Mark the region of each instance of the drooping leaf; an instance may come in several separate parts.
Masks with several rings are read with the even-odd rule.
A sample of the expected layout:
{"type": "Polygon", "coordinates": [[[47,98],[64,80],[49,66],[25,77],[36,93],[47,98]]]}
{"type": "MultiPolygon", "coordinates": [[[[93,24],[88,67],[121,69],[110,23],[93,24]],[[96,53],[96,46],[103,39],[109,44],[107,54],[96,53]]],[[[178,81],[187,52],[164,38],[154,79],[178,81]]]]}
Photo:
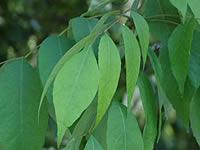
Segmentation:
{"type": "Polygon", "coordinates": [[[128,113],[127,117],[126,115],[126,111],[125,107],[118,103],[116,103],[114,102],[111,106],[108,113],[107,132],[107,149],[112,150],[132,150],[133,148],[136,150],[143,150],[144,146],[142,137],[137,121],[133,115],[132,113],[128,113]]]}
{"type": "Polygon", "coordinates": [[[194,33],[193,38],[191,52],[190,58],[189,69],[189,77],[192,82],[192,83],[196,89],[197,88],[200,86],[200,46],[199,42],[200,38],[200,32],[196,30],[194,33]]]}
{"type": "Polygon", "coordinates": [[[40,96],[42,90],[42,86],[39,77],[37,73],[27,62],[27,61],[22,58],[11,61],[3,66],[0,70],[0,115],[1,119],[0,128],[0,148],[3,150],[41,150],[44,143],[45,133],[46,132],[48,116],[46,103],[43,103],[41,110],[40,119],[38,124],[37,112],[39,104],[40,96]]]}
{"type": "Polygon", "coordinates": [[[69,61],[65,63],[63,67],[60,71],[56,77],[54,84],[53,93],[53,100],[55,108],[56,116],[58,127],[58,146],[61,142],[63,137],[66,130],[66,128],[71,126],[75,120],[77,120],[81,114],[89,105],[92,101],[96,94],[98,86],[99,77],[99,73],[97,63],[91,47],[92,46],[90,46],[79,53],[73,56],[69,61]]]}
{"type": "Polygon", "coordinates": [[[143,74],[141,73],[139,77],[138,84],[140,91],[142,102],[144,108],[145,116],[145,120],[146,120],[144,129],[143,133],[144,145],[144,150],[153,150],[154,146],[154,143],[156,139],[157,133],[157,105],[156,101],[151,84],[147,77],[143,74]]]}
{"type": "MultiPolygon", "coordinates": [[[[43,86],[44,86],[52,70],[61,57],[73,46],[74,42],[74,41],[68,39],[63,36],[52,35],[48,37],[40,44],[38,63],[38,66],[39,70],[40,78],[42,82],[43,86]]],[[[55,112],[53,104],[53,98],[52,91],[53,87],[51,87],[47,93],[47,97],[49,104],[49,111],[50,115],[54,118],[55,121],[55,112]]]]}
{"type": "Polygon", "coordinates": [[[95,138],[95,137],[91,135],[90,138],[89,138],[87,143],[84,149],[85,150],[103,150],[102,146],[100,144],[95,138]]]}
{"type": "Polygon", "coordinates": [[[175,78],[172,73],[171,66],[169,58],[169,53],[167,49],[162,49],[161,53],[160,54],[160,60],[159,58],[162,67],[163,75],[161,82],[161,84],[163,88],[168,100],[169,100],[173,107],[176,111],[177,116],[182,120],[186,128],[189,124],[189,106],[188,101],[185,101],[181,93],[180,92],[177,82],[175,78]]]}
{"type": "Polygon", "coordinates": [[[200,11],[199,7],[200,9],[200,4],[199,0],[188,0],[188,4],[190,7],[197,21],[200,23],[200,19],[199,21],[200,15],[200,11]]]}
{"type": "Polygon", "coordinates": [[[200,118],[199,120],[200,112],[200,88],[199,88],[196,93],[192,101],[191,102],[190,116],[191,126],[193,133],[193,134],[195,137],[199,145],[200,145],[200,118]]]}
{"type": "Polygon", "coordinates": [[[180,92],[183,94],[185,81],[188,73],[189,65],[189,60],[191,45],[192,44],[193,32],[195,25],[195,23],[193,19],[189,21],[183,25],[180,24],[173,32],[169,39],[168,45],[169,51],[169,55],[171,66],[172,72],[178,84],[180,92]],[[181,57],[178,57],[179,56],[181,57]]]}
{"type": "Polygon", "coordinates": [[[72,19],[70,22],[70,23],[72,30],[73,35],[76,42],[80,41],[82,39],[88,35],[89,35],[92,30],[95,26],[98,21],[97,19],[87,19],[83,17],[79,17],[72,19]]]}
{"type": "Polygon", "coordinates": [[[105,35],[101,38],[99,48],[99,52],[98,57],[99,55],[99,62],[98,60],[99,65],[100,77],[99,83],[98,100],[97,111],[96,124],[97,126],[106,112],[109,106],[113,96],[117,88],[118,83],[120,74],[121,66],[120,56],[117,48],[112,40],[108,35],[105,35]]]}
{"type": "Polygon", "coordinates": [[[48,90],[55,78],[58,73],[62,68],[64,64],[72,58],[72,56],[73,56],[82,50],[83,48],[88,46],[94,42],[94,41],[99,35],[103,31],[108,27],[105,25],[104,24],[107,20],[113,13],[114,12],[110,12],[108,13],[107,13],[103,16],[101,18],[96,25],[92,31],[92,33],[84,38],[73,46],[73,47],[69,49],[67,53],[60,59],[51,72],[51,73],[48,78],[45,85],[41,96],[40,103],[39,107],[38,112],[40,112],[41,106],[43,102],[45,96],[48,90]]]}
{"type": "Polygon", "coordinates": [[[150,39],[149,31],[149,27],[146,21],[142,16],[137,13],[133,11],[131,13],[131,18],[132,16],[135,25],[137,34],[138,34],[141,50],[143,61],[143,66],[144,66],[146,61],[148,49],[149,43],[149,37],[150,39]]]}
{"type": "Polygon", "coordinates": [[[187,10],[187,6],[188,0],[170,0],[170,1],[181,13],[184,18],[185,18],[187,10]]]}
{"type": "Polygon", "coordinates": [[[140,58],[141,58],[139,45],[135,36],[131,30],[129,30],[129,28],[123,25],[122,30],[123,37],[125,49],[126,68],[126,83],[128,95],[128,105],[130,108],[132,97],[134,92],[138,77],[140,68],[140,58]]]}
{"type": "Polygon", "coordinates": [[[168,23],[161,20],[167,20],[171,22],[175,22],[179,21],[179,17],[178,13],[177,9],[168,1],[170,0],[146,0],[144,4],[144,15],[147,19],[150,31],[150,34],[152,42],[157,42],[159,41],[161,46],[160,46],[161,48],[167,46],[168,39],[172,32],[176,26],[176,24],[168,23]],[[158,17],[151,17],[153,16],[160,16],[158,17]],[[178,16],[178,17],[174,17],[175,16],[178,16]],[[174,16],[172,17],[170,16],[174,16]]]}

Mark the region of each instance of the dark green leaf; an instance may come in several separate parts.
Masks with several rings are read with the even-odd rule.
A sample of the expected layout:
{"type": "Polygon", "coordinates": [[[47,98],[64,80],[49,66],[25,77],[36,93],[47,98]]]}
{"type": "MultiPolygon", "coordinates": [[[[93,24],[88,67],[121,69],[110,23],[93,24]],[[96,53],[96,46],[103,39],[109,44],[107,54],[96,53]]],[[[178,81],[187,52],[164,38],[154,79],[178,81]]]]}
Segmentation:
{"type": "Polygon", "coordinates": [[[185,81],[188,73],[189,65],[189,59],[191,46],[192,42],[193,32],[195,25],[195,23],[193,19],[191,20],[189,20],[186,24],[182,25],[179,25],[173,32],[170,38],[169,39],[168,45],[169,51],[169,55],[171,66],[172,72],[178,84],[180,92],[183,94],[185,81]]]}
{"type": "Polygon", "coordinates": [[[194,135],[199,145],[200,145],[200,118],[199,120],[200,112],[200,88],[199,88],[196,93],[192,101],[191,102],[190,118],[191,123],[191,127],[194,135]]]}
{"type": "Polygon", "coordinates": [[[58,145],[60,144],[67,128],[71,126],[75,120],[77,120],[83,111],[87,108],[94,98],[96,94],[98,86],[99,77],[99,73],[97,63],[95,57],[91,48],[91,46],[90,46],[79,53],[75,55],[67,62],[64,65],[56,77],[54,84],[53,95],[53,100],[55,108],[56,116],[58,127],[58,145]]]}
{"type": "Polygon", "coordinates": [[[185,18],[187,10],[187,4],[188,0],[170,0],[170,1],[181,13],[184,18],[185,18]]]}
{"type": "Polygon", "coordinates": [[[2,150],[41,150],[44,143],[45,133],[46,132],[48,116],[46,103],[43,103],[41,110],[40,119],[38,124],[38,119],[37,115],[42,87],[39,77],[36,71],[28,64],[26,60],[21,58],[10,62],[4,65],[0,70],[0,116],[1,120],[0,127],[0,146],[2,150]]]}
{"type": "MultiPolygon", "coordinates": [[[[63,36],[51,35],[42,42],[40,46],[39,53],[38,64],[40,76],[43,86],[44,86],[51,72],[56,64],[63,55],[73,46],[74,42],[71,40],[67,39],[63,36]]],[[[47,97],[49,104],[49,111],[50,115],[54,118],[55,121],[55,112],[53,104],[53,98],[52,91],[53,87],[51,87],[47,93],[47,97]]]]}
{"type": "Polygon", "coordinates": [[[155,98],[153,90],[150,82],[147,77],[143,74],[141,73],[139,77],[138,84],[140,91],[142,101],[144,109],[146,121],[143,133],[144,143],[144,149],[147,150],[152,150],[154,147],[154,143],[156,139],[157,133],[157,107],[156,98],[155,98]]]}

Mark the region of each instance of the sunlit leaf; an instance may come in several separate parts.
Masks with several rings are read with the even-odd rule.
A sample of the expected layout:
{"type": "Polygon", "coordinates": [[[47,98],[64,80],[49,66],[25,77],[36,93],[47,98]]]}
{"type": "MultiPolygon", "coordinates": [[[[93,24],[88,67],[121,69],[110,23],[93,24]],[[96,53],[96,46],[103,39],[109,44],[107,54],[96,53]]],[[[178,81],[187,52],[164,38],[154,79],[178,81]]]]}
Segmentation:
{"type": "Polygon", "coordinates": [[[63,67],[60,71],[56,77],[54,84],[53,93],[53,100],[55,108],[56,116],[58,127],[58,144],[59,146],[61,142],[65,132],[67,128],[71,126],[75,120],[77,120],[83,111],[87,108],[94,98],[96,94],[98,86],[99,77],[99,73],[97,63],[91,47],[88,47],[79,53],[73,56],[69,61],[65,63],[63,67]]]}
{"type": "Polygon", "coordinates": [[[101,39],[99,47],[99,55],[98,53],[99,58],[98,60],[99,66],[100,76],[99,85],[98,98],[97,113],[96,124],[97,126],[106,112],[109,106],[113,96],[117,88],[118,83],[120,74],[121,66],[120,56],[117,48],[112,40],[108,35],[104,35],[101,39]]]}
{"type": "Polygon", "coordinates": [[[188,0],[170,0],[170,1],[181,13],[184,18],[186,16],[187,8],[187,4],[188,0]]]}

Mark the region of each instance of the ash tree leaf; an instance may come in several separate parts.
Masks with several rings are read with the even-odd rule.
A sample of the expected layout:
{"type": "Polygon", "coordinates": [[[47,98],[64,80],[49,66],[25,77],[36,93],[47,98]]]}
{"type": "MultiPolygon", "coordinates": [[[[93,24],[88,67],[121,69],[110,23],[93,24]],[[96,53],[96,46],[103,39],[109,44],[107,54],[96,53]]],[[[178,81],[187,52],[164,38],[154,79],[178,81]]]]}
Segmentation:
{"type": "Polygon", "coordinates": [[[200,11],[199,7],[200,9],[200,4],[199,0],[188,0],[188,4],[192,11],[195,17],[199,24],[200,23],[200,19],[199,21],[200,15],[200,11]]]}
{"type": "Polygon", "coordinates": [[[89,35],[92,30],[95,26],[98,21],[97,19],[89,19],[82,17],[78,17],[70,20],[70,24],[72,29],[73,36],[76,42],[80,41],[82,39],[88,35],[89,35]]]}
{"type": "Polygon", "coordinates": [[[110,104],[114,94],[117,88],[120,75],[121,67],[121,62],[119,52],[116,46],[112,40],[108,35],[104,35],[101,39],[100,41],[98,59],[100,76],[99,83],[98,97],[97,114],[95,126],[97,126],[106,112],[110,104]]]}
{"type": "Polygon", "coordinates": [[[140,91],[142,102],[144,108],[145,116],[145,120],[146,120],[144,129],[143,133],[144,145],[144,150],[151,150],[154,148],[154,144],[157,136],[157,107],[156,98],[155,98],[151,84],[147,77],[143,74],[141,73],[139,77],[138,84],[140,91]]]}
{"type": "Polygon", "coordinates": [[[143,61],[143,66],[144,66],[146,61],[148,49],[149,43],[150,34],[149,33],[149,27],[145,19],[139,14],[133,11],[131,13],[131,18],[132,16],[135,25],[136,31],[138,35],[140,44],[141,50],[143,61]]]}
{"type": "Polygon", "coordinates": [[[187,8],[188,0],[170,0],[171,4],[175,6],[181,13],[182,14],[183,18],[185,18],[187,10],[187,8]]]}
{"type": "MultiPolygon", "coordinates": [[[[73,40],[68,39],[63,36],[54,35],[50,35],[52,36],[47,37],[40,45],[38,61],[38,66],[39,70],[40,78],[42,82],[43,86],[45,86],[47,80],[51,72],[56,64],[63,55],[73,46],[74,42],[73,40]]],[[[51,85],[51,87],[47,93],[47,98],[49,105],[49,111],[50,115],[54,118],[55,121],[55,112],[53,104],[53,98],[52,91],[53,87],[51,85]]]]}
{"type": "Polygon", "coordinates": [[[60,59],[51,72],[47,80],[45,85],[41,96],[40,103],[39,107],[38,112],[40,112],[40,109],[42,104],[44,100],[44,98],[48,90],[55,78],[58,73],[62,68],[64,64],[72,58],[72,56],[73,56],[78,53],[85,47],[89,46],[90,44],[94,42],[94,41],[102,31],[103,31],[108,27],[104,24],[107,20],[107,19],[114,13],[111,12],[107,13],[103,16],[101,18],[97,23],[93,30],[94,31],[87,36],[78,42],[71,48],[69,49],[67,53],[65,53],[63,57],[60,59]]]}
{"type": "Polygon", "coordinates": [[[170,61],[171,65],[171,69],[174,76],[178,84],[180,92],[183,93],[184,91],[184,86],[186,78],[188,73],[189,67],[189,59],[193,35],[193,33],[195,25],[195,21],[192,19],[193,20],[188,20],[188,22],[182,25],[181,23],[176,29],[175,29],[170,37],[168,42],[169,54],[170,61]]]}
{"type": "Polygon", "coordinates": [[[200,145],[200,118],[199,120],[200,112],[200,88],[199,88],[196,93],[192,101],[191,102],[190,113],[191,129],[192,127],[193,134],[195,137],[199,145],[200,145]]]}
{"type": "Polygon", "coordinates": [[[102,146],[100,144],[95,138],[95,137],[91,135],[90,138],[89,138],[87,143],[84,149],[85,150],[103,150],[102,146]]]}
{"type": "Polygon", "coordinates": [[[38,75],[36,71],[29,65],[27,61],[22,58],[11,61],[3,66],[0,70],[0,115],[1,119],[0,128],[0,145],[2,150],[41,150],[44,143],[45,135],[47,127],[48,117],[47,106],[44,102],[41,109],[40,119],[38,124],[38,108],[40,100],[40,96],[42,92],[42,86],[38,75]]]}
{"type": "Polygon", "coordinates": [[[128,105],[130,108],[132,98],[137,81],[139,73],[140,67],[140,59],[141,57],[139,45],[135,36],[131,30],[128,27],[124,26],[122,28],[122,32],[124,43],[125,49],[125,53],[126,71],[126,85],[128,96],[128,105]]]}
{"type": "Polygon", "coordinates": [[[189,66],[189,77],[193,85],[196,89],[200,86],[200,43],[199,45],[200,37],[200,32],[196,30],[197,31],[194,31],[193,39],[192,44],[190,59],[189,66]]]}
{"type": "Polygon", "coordinates": [[[91,47],[92,46],[89,46],[79,53],[73,56],[69,61],[65,63],[61,70],[59,72],[54,82],[53,95],[53,103],[54,103],[57,122],[58,128],[58,144],[59,146],[61,142],[67,128],[71,126],[80,116],[83,111],[87,108],[94,98],[96,94],[98,86],[99,78],[99,73],[97,63],[91,47]]]}
{"type": "Polygon", "coordinates": [[[136,150],[143,150],[144,148],[143,138],[142,137],[137,121],[131,112],[128,113],[128,115],[126,115],[126,108],[122,104],[115,102],[113,102],[108,112],[107,131],[107,149],[110,150],[132,150],[133,148],[136,150]]]}

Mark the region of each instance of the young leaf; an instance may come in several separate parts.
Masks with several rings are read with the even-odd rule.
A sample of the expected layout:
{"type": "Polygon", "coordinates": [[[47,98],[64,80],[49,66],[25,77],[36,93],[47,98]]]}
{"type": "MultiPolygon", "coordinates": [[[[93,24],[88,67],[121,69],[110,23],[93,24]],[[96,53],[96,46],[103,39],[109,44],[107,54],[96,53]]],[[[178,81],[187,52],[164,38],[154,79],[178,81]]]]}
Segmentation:
{"type": "Polygon", "coordinates": [[[136,29],[136,31],[138,35],[140,43],[141,51],[142,51],[143,65],[144,66],[146,61],[148,49],[149,43],[149,37],[150,39],[149,31],[149,27],[146,21],[142,16],[137,13],[133,11],[131,13],[131,18],[132,16],[136,29]]]}
{"type": "Polygon", "coordinates": [[[175,77],[179,87],[180,92],[183,94],[185,81],[188,73],[189,65],[189,59],[191,46],[192,42],[193,32],[195,26],[195,22],[192,18],[192,20],[190,20],[186,23],[183,25],[179,25],[173,32],[170,38],[169,39],[168,45],[169,51],[169,55],[170,59],[171,67],[174,77],[175,77]]]}
{"type": "Polygon", "coordinates": [[[126,117],[126,111],[125,107],[118,103],[114,102],[111,106],[108,112],[107,132],[107,149],[112,150],[133,150],[131,149],[139,150],[143,150],[144,148],[143,140],[142,137],[137,121],[131,112],[130,111],[126,117]]]}
{"type": "Polygon", "coordinates": [[[157,107],[156,100],[154,96],[153,90],[151,84],[148,79],[145,75],[141,73],[139,77],[138,84],[140,90],[141,96],[142,101],[145,113],[146,122],[145,125],[143,133],[144,145],[144,150],[153,150],[154,146],[154,144],[157,134],[157,107]]]}
{"type": "Polygon", "coordinates": [[[199,120],[200,112],[200,88],[199,88],[196,93],[192,101],[191,102],[190,115],[191,127],[194,135],[199,145],[200,145],[200,118],[199,120]]]}
{"type": "Polygon", "coordinates": [[[11,61],[3,66],[0,70],[0,115],[1,119],[0,128],[0,145],[2,150],[37,150],[42,149],[43,143],[44,145],[45,134],[47,127],[48,116],[47,107],[46,103],[43,103],[41,110],[40,119],[38,124],[37,112],[39,104],[40,97],[42,90],[42,86],[39,77],[37,73],[27,62],[27,61],[22,58],[11,61]]]}
{"type": "Polygon", "coordinates": [[[134,92],[135,86],[136,85],[139,73],[140,65],[140,60],[141,56],[140,53],[140,49],[137,40],[135,36],[131,30],[129,30],[129,28],[125,26],[123,26],[122,29],[122,33],[124,42],[125,50],[126,68],[126,79],[128,98],[128,105],[130,108],[132,97],[134,92]]]}
{"type": "Polygon", "coordinates": [[[67,62],[64,65],[56,77],[54,84],[53,93],[53,100],[55,108],[56,116],[58,127],[58,144],[59,146],[61,142],[67,128],[71,126],[76,119],[78,119],[82,112],[87,108],[94,98],[96,94],[98,86],[99,74],[97,63],[91,47],[89,46],[90,47],[86,48],[82,51],[74,56],[67,62]]]}
{"type": "Polygon", "coordinates": [[[103,150],[102,146],[100,144],[95,138],[95,137],[91,135],[84,149],[85,150],[103,150]]]}
{"type": "Polygon", "coordinates": [[[181,13],[183,17],[184,18],[185,18],[187,10],[187,6],[188,0],[170,0],[170,1],[181,13]]]}
{"type": "Polygon", "coordinates": [[[117,88],[118,83],[120,75],[121,65],[120,56],[117,48],[112,40],[108,35],[104,35],[101,39],[100,41],[99,50],[99,55],[98,53],[99,59],[99,64],[100,78],[99,83],[98,100],[97,111],[96,124],[95,123],[96,127],[106,112],[109,106],[113,96],[117,88]]]}
{"type": "Polygon", "coordinates": [[[200,19],[199,21],[200,15],[200,11],[199,7],[200,9],[200,4],[199,0],[188,0],[188,3],[195,17],[199,24],[200,23],[200,19]]]}
{"type": "MultiPolygon", "coordinates": [[[[56,64],[63,55],[73,46],[74,42],[74,41],[68,39],[63,36],[51,35],[43,41],[40,45],[38,61],[38,65],[40,77],[41,80],[43,85],[44,86],[51,72],[56,64]]],[[[53,99],[52,90],[53,88],[52,85],[47,93],[47,97],[49,104],[49,112],[51,116],[55,121],[55,112],[53,104],[53,99]]]]}
{"type": "Polygon", "coordinates": [[[72,30],[73,35],[76,42],[80,41],[82,39],[88,35],[89,35],[92,30],[95,26],[98,20],[96,19],[87,19],[82,17],[78,17],[73,19],[70,21],[70,23],[72,30]]]}

